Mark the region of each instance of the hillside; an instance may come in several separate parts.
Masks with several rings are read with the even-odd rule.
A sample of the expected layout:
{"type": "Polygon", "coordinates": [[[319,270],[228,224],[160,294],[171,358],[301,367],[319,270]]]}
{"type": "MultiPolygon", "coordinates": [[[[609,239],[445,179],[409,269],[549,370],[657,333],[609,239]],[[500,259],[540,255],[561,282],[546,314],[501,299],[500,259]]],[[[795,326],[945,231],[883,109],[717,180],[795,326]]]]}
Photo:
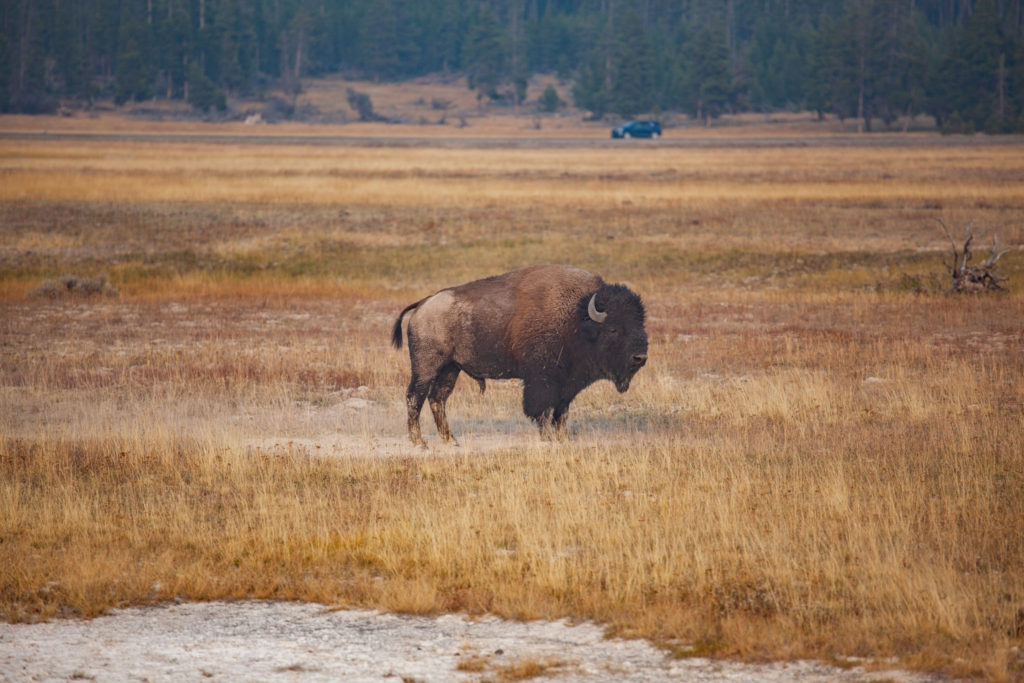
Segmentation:
{"type": "MultiPolygon", "coordinates": [[[[280,90],[267,90],[261,98],[229,99],[226,111],[210,115],[202,114],[181,100],[150,100],[117,106],[110,100],[98,100],[89,108],[66,106],[56,115],[0,115],[0,133],[18,134],[65,133],[69,134],[164,133],[393,138],[608,138],[610,128],[624,119],[611,113],[596,121],[588,113],[572,105],[571,82],[549,74],[530,77],[524,102],[518,107],[481,101],[468,86],[466,77],[436,74],[398,82],[377,82],[348,79],[336,76],[303,79],[300,93],[293,99],[280,90]],[[347,97],[349,89],[368,96],[378,121],[362,121],[347,97]],[[541,112],[538,101],[547,87],[553,87],[562,101],[556,112],[541,112]]],[[[829,115],[820,118],[813,112],[792,112],[727,114],[706,123],[682,113],[667,112],[657,115],[666,133],[662,144],[674,138],[748,138],[757,137],[816,138],[855,134],[862,129],[858,121],[829,115]]],[[[885,136],[892,132],[933,133],[937,130],[931,116],[919,115],[911,119],[901,118],[888,128],[880,124],[875,129],[885,136]]]]}

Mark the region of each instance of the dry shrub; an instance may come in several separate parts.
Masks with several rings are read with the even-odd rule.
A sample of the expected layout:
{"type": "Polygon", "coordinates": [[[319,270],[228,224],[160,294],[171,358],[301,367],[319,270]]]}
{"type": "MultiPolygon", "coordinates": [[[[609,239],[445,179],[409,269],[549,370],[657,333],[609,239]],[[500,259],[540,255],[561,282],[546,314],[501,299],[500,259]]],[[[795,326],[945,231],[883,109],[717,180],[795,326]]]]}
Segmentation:
{"type": "Polygon", "coordinates": [[[565,668],[566,664],[562,659],[554,656],[540,657],[529,655],[524,655],[508,662],[495,661],[494,657],[477,653],[470,653],[462,655],[459,660],[455,670],[483,674],[482,680],[513,681],[527,680],[543,676],[552,676],[557,675],[565,668]]]}
{"type": "Polygon", "coordinates": [[[515,681],[526,680],[539,677],[556,675],[561,668],[565,666],[565,662],[557,657],[551,656],[542,658],[530,656],[525,656],[513,662],[495,667],[495,673],[499,680],[506,681],[515,681]]]}
{"type": "Polygon", "coordinates": [[[462,671],[480,673],[486,671],[491,662],[491,657],[475,653],[471,653],[461,657],[458,661],[455,670],[462,671]]]}
{"type": "Polygon", "coordinates": [[[47,280],[41,285],[30,292],[31,296],[55,299],[66,297],[106,297],[115,298],[119,296],[119,292],[108,280],[106,274],[91,278],[68,274],[56,280],[47,280]]]}

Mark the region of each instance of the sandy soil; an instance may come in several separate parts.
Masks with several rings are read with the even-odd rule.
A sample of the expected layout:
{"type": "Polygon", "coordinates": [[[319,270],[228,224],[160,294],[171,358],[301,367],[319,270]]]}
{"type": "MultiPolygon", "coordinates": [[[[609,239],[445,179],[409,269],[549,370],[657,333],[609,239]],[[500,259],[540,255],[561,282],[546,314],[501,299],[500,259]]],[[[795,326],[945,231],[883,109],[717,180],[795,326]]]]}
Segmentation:
{"type": "Polygon", "coordinates": [[[315,604],[259,602],[231,603],[220,602],[123,609],[90,621],[63,620],[27,625],[0,624],[0,680],[95,680],[112,681],[227,680],[468,681],[522,677],[527,671],[562,681],[868,681],[872,680],[927,681],[927,677],[901,672],[867,672],[860,668],[842,669],[805,661],[759,665],[712,661],[700,658],[674,659],[641,640],[604,639],[602,628],[592,624],[571,625],[563,621],[520,623],[491,618],[471,620],[457,614],[434,617],[399,616],[366,611],[337,611],[315,604]]]}

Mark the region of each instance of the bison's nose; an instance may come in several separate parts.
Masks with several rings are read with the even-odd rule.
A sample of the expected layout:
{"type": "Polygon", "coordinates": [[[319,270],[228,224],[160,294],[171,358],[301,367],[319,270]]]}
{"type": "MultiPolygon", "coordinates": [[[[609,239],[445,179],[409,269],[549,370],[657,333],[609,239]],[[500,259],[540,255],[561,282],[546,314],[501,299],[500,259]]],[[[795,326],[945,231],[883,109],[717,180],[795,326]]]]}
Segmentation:
{"type": "Polygon", "coordinates": [[[632,363],[634,367],[639,368],[645,364],[647,360],[647,354],[637,354],[632,356],[632,363]]]}

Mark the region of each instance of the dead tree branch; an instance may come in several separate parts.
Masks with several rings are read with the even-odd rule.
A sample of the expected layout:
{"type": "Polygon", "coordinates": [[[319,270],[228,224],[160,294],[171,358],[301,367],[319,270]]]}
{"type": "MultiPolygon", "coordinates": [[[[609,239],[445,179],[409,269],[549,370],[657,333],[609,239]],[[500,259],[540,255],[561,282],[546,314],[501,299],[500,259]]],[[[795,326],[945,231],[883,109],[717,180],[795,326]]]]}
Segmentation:
{"type": "Polygon", "coordinates": [[[941,219],[936,219],[950,240],[953,250],[953,257],[951,263],[943,262],[951,274],[951,291],[971,293],[993,291],[1007,291],[1001,283],[1006,282],[1007,278],[999,275],[995,270],[996,263],[1008,250],[999,251],[997,238],[993,236],[993,244],[988,257],[982,265],[969,265],[972,257],[971,247],[975,237],[972,231],[973,222],[968,224],[965,230],[965,238],[962,248],[958,248],[948,228],[941,219]]]}

